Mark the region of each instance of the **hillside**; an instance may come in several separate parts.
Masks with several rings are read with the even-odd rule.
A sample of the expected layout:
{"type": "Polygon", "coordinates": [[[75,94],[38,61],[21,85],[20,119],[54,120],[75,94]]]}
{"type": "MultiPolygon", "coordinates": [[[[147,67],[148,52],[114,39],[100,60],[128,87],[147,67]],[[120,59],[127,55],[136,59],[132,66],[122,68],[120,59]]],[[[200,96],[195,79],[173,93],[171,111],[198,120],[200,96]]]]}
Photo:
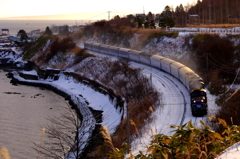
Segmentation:
{"type": "MultiPolygon", "coordinates": [[[[88,26],[83,30],[69,37],[64,38],[48,37],[42,37],[35,42],[26,47],[23,47],[23,54],[15,58],[19,58],[23,55],[23,60],[32,60],[42,69],[53,68],[71,72],[77,72],[82,75],[86,76],[114,89],[120,95],[124,94],[122,85],[129,80],[124,79],[120,82],[114,80],[113,72],[116,72],[115,68],[122,68],[119,70],[126,70],[117,75],[117,77],[127,77],[135,71],[139,71],[130,68],[127,62],[122,60],[112,63],[108,60],[104,59],[97,59],[92,55],[87,53],[83,48],[83,41],[89,41],[96,42],[134,49],[141,50],[150,55],[156,54],[177,60],[196,70],[200,75],[204,75],[204,79],[211,93],[218,95],[227,89],[226,87],[234,82],[238,82],[239,78],[236,73],[237,69],[235,68],[239,68],[239,39],[238,35],[234,36],[230,35],[220,35],[197,34],[165,32],[155,30],[135,29],[121,26],[120,28],[110,26],[105,22],[95,24],[95,26],[88,26]],[[205,55],[206,51],[212,54],[207,58],[205,55]],[[206,72],[206,63],[209,62],[208,65],[208,72],[206,72]],[[109,69],[111,74],[105,72],[109,69]]],[[[231,109],[236,109],[236,105],[230,100],[222,106],[223,113],[229,113],[228,117],[224,114],[221,116],[217,113],[217,117],[225,117],[229,125],[233,123],[239,126],[237,115],[231,114],[231,109]],[[229,116],[232,116],[231,121],[228,121],[229,116]],[[229,107],[231,108],[226,111],[229,107]]],[[[147,109],[153,104],[147,97],[147,92],[140,101],[144,101],[147,109]]],[[[231,98],[235,103],[239,99],[231,98]]],[[[146,110],[147,114],[151,114],[151,110],[146,110]]],[[[121,142],[119,142],[117,147],[121,147],[121,142]]],[[[221,100],[219,100],[219,105],[223,104],[221,100]]],[[[151,90],[151,85],[148,86],[149,90],[151,90]]],[[[141,75],[139,78],[145,80],[141,75]]],[[[122,142],[127,139],[123,137],[122,142]]],[[[230,95],[231,91],[225,96],[230,95]]],[[[124,136],[125,132],[120,135],[124,136]]]]}

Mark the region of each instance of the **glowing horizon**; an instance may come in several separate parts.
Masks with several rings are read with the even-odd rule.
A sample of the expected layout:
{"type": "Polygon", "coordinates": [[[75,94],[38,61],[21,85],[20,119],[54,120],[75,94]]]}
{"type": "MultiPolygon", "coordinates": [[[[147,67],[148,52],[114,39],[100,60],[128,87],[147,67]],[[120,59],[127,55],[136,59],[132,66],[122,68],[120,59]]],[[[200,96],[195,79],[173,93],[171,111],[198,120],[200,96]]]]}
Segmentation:
{"type": "MultiPolygon", "coordinates": [[[[136,0],[130,1],[124,0],[118,1],[121,3],[114,2],[109,0],[95,1],[87,1],[81,2],[78,0],[70,0],[66,1],[58,0],[60,1],[54,0],[41,0],[41,2],[36,3],[36,1],[28,0],[0,0],[0,4],[1,8],[0,17],[1,20],[14,19],[14,18],[20,20],[21,18],[26,19],[26,17],[33,19],[36,17],[36,19],[40,17],[49,19],[48,17],[54,17],[60,20],[61,18],[65,20],[75,19],[77,18],[70,17],[74,15],[74,14],[78,14],[78,19],[102,19],[102,18],[107,19],[108,15],[107,11],[111,11],[110,14],[111,18],[116,15],[120,15],[120,16],[137,13],[141,13],[145,12],[146,13],[151,12],[155,14],[163,12],[164,7],[168,5],[174,8],[178,5],[182,4],[185,5],[188,3],[193,3],[197,0],[183,0],[180,2],[176,0],[170,0],[163,2],[157,2],[153,0],[148,0],[147,2],[142,0],[136,0]],[[101,12],[103,16],[101,17],[101,12]]],[[[43,19],[41,20],[47,20],[43,19]]]]}

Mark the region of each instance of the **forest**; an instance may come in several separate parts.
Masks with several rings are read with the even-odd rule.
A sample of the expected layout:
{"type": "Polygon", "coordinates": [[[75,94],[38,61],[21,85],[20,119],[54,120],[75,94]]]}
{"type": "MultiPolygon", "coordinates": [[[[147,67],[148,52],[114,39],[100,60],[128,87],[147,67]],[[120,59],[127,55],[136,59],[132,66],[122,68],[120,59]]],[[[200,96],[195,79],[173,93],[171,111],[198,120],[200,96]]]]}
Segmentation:
{"type": "Polygon", "coordinates": [[[211,24],[239,24],[240,22],[240,0],[197,0],[197,2],[190,4],[189,2],[188,4],[184,6],[181,4],[175,8],[176,9],[172,8],[171,9],[174,14],[172,15],[175,20],[176,25],[181,26],[185,26],[188,24],[192,25],[211,24]]]}

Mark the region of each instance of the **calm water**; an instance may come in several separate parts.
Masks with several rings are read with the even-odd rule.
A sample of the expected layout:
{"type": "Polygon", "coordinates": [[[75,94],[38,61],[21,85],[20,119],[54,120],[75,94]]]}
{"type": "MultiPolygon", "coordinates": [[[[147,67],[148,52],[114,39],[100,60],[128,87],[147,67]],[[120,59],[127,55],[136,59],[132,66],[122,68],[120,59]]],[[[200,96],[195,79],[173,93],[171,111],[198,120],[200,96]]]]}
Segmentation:
{"type": "Polygon", "coordinates": [[[48,124],[47,117],[59,117],[65,110],[67,104],[63,97],[59,96],[51,91],[45,90],[35,87],[19,85],[18,86],[14,86],[10,84],[10,80],[4,75],[7,73],[0,70],[0,109],[0,147],[6,147],[8,150],[12,159],[30,159],[37,158],[37,152],[32,148],[34,147],[33,142],[38,144],[40,143],[41,129],[48,124]],[[37,94],[41,94],[37,96],[37,94]]]}
{"type": "Polygon", "coordinates": [[[43,31],[45,30],[47,26],[52,27],[50,26],[57,25],[55,26],[65,25],[72,26],[77,24],[78,25],[83,25],[90,21],[84,20],[79,21],[71,20],[0,20],[0,35],[1,33],[1,29],[9,29],[10,31],[10,35],[16,35],[18,31],[22,29],[26,31],[27,32],[29,32],[33,30],[40,29],[43,31]]]}

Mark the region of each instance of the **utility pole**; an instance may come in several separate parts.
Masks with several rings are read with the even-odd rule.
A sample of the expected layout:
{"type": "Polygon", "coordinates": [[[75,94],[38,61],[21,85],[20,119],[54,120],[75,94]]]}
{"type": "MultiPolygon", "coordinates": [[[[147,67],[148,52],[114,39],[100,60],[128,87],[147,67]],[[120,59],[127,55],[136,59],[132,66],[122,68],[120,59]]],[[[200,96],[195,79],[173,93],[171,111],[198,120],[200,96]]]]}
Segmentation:
{"type": "Polygon", "coordinates": [[[111,11],[108,11],[108,22],[110,19],[110,15],[111,11]]]}
{"type": "Polygon", "coordinates": [[[124,97],[127,105],[126,104],[126,109],[127,113],[126,111],[127,123],[127,129],[126,127],[127,131],[127,143],[130,148],[130,118],[129,111],[129,107],[133,99],[133,96],[132,96],[128,94],[127,93],[124,97]]]}
{"type": "Polygon", "coordinates": [[[187,27],[188,22],[187,18],[188,20],[188,6],[185,6],[185,12],[186,10],[185,15],[185,21],[187,27]]]}
{"type": "Polygon", "coordinates": [[[211,25],[211,6],[213,5],[208,5],[209,9],[209,25],[211,25]]]}
{"type": "Polygon", "coordinates": [[[129,97],[127,97],[127,142],[130,147],[130,124],[129,119],[130,121],[129,116],[129,97]]]}
{"type": "Polygon", "coordinates": [[[206,78],[208,82],[208,57],[210,53],[204,53],[204,55],[206,58],[206,78]]]}

